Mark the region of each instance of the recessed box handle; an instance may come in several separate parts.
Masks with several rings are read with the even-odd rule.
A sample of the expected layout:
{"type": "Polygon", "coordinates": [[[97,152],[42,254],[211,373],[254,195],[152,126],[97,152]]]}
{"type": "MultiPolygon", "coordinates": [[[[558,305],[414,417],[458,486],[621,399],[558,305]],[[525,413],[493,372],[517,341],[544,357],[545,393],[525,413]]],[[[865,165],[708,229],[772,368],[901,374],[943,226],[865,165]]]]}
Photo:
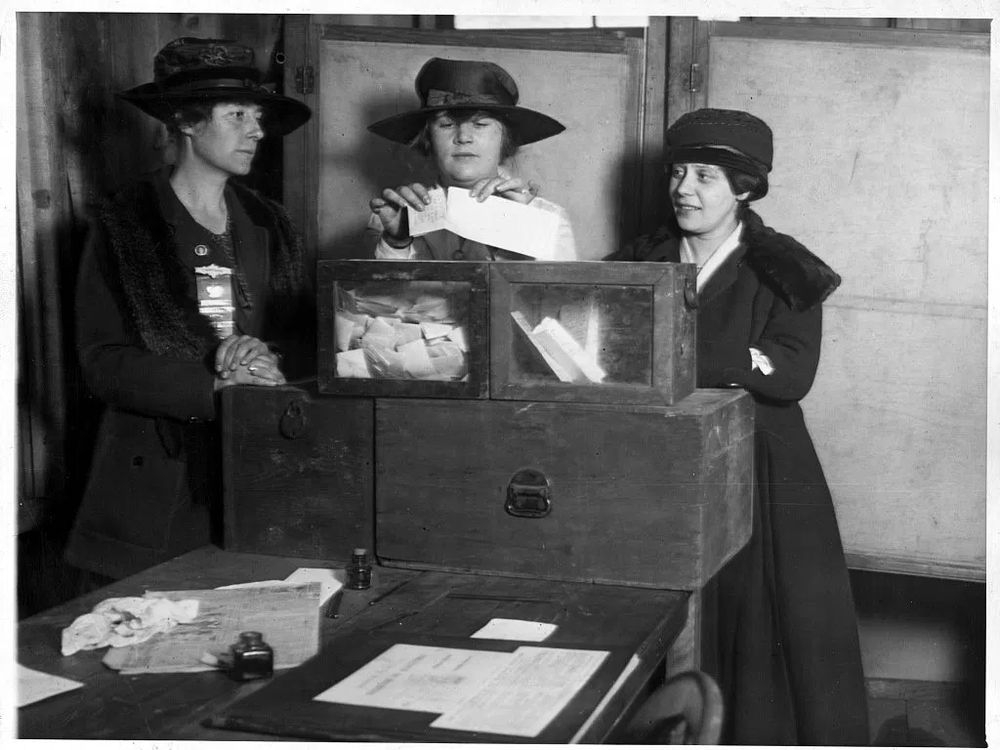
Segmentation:
{"type": "Polygon", "coordinates": [[[547,479],[542,472],[532,469],[524,469],[517,472],[511,479],[508,484],[506,496],[505,511],[512,516],[524,518],[539,518],[547,516],[550,512],[552,505],[551,488],[547,479]]]}

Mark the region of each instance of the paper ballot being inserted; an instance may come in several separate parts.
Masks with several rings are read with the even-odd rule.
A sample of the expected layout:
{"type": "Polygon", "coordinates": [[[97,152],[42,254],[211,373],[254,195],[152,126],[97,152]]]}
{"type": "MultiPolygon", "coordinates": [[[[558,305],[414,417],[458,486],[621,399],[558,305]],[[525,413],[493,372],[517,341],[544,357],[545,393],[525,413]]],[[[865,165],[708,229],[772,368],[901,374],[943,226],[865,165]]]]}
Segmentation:
{"type": "Polygon", "coordinates": [[[468,190],[456,187],[447,188],[436,187],[429,190],[431,203],[421,211],[407,210],[410,234],[416,236],[443,229],[453,232],[461,237],[542,260],[555,260],[560,217],[552,212],[491,195],[481,202],[471,197],[468,190]]]}

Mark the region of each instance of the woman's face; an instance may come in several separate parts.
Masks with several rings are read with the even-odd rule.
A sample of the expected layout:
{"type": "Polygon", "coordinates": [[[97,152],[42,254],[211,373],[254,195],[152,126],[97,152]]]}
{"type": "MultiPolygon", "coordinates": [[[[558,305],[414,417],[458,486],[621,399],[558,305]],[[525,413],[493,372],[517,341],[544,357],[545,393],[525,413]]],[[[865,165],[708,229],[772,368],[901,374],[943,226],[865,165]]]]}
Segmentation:
{"type": "Polygon", "coordinates": [[[717,237],[723,240],[734,230],[738,222],[737,216],[739,201],[747,199],[749,193],[735,194],[723,168],[716,165],[693,163],[678,163],[672,165],[670,175],[670,196],[679,226],[685,233],[708,238],[717,237]]]}
{"type": "Polygon", "coordinates": [[[231,176],[248,174],[259,143],[265,134],[261,125],[263,110],[259,105],[246,103],[221,103],[214,105],[210,118],[194,124],[182,126],[180,131],[190,137],[189,159],[193,163],[231,176]]]}
{"type": "Polygon", "coordinates": [[[477,111],[466,119],[459,119],[447,112],[436,112],[429,127],[431,149],[441,178],[446,186],[472,187],[479,180],[492,178],[497,175],[502,156],[504,136],[504,127],[500,121],[486,111],[477,111]]]}

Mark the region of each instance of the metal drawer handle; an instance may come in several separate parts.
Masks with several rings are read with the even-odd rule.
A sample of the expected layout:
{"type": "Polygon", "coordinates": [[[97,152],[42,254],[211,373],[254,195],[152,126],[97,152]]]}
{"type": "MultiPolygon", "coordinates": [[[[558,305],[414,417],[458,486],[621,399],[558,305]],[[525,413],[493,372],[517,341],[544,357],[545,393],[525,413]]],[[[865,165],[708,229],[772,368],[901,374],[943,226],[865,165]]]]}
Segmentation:
{"type": "Polygon", "coordinates": [[[307,419],[303,406],[303,401],[300,398],[289,403],[283,413],[279,421],[279,431],[285,438],[292,439],[296,439],[302,436],[306,430],[307,419]]]}
{"type": "Polygon", "coordinates": [[[551,488],[547,479],[542,472],[532,469],[524,469],[517,472],[508,483],[506,495],[505,511],[512,516],[524,518],[539,518],[547,516],[551,511],[552,503],[551,488]]]}

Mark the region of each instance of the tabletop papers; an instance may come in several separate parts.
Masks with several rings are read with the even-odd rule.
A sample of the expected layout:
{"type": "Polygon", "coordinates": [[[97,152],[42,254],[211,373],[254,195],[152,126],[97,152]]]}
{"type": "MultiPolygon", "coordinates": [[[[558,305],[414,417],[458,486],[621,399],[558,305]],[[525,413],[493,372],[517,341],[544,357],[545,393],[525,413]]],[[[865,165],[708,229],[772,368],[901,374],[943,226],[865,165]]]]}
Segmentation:
{"type": "Polygon", "coordinates": [[[82,687],[83,683],[63,677],[52,675],[25,667],[18,663],[18,708],[23,707],[50,697],[82,687]]]}
{"type": "Polygon", "coordinates": [[[353,705],[428,712],[440,714],[429,726],[441,728],[529,737],[536,737],[566,706],[597,670],[608,655],[608,651],[521,646],[512,653],[404,644],[395,644],[348,677],[315,696],[314,700],[353,705]]]}
{"type": "Polygon", "coordinates": [[[196,599],[199,603],[198,615],[192,622],[179,624],[170,632],[135,646],[109,649],[103,661],[105,665],[124,674],[194,672],[210,670],[214,668],[202,661],[203,655],[225,653],[242,631],[259,631],[274,653],[274,668],[279,669],[297,666],[316,654],[319,646],[320,583],[314,581],[309,583],[274,585],[223,590],[200,590],[147,592],[146,596],[167,598],[173,600],[196,599]]]}
{"type": "Polygon", "coordinates": [[[471,638],[509,640],[539,642],[544,640],[557,630],[556,624],[515,619],[501,618],[493,618],[487,624],[471,635],[471,638]]]}
{"type": "Polygon", "coordinates": [[[272,586],[283,586],[290,583],[294,584],[316,582],[320,584],[319,606],[323,606],[330,598],[341,589],[346,581],[346,569],[312,568],[301,567],[282,580],[264,580],[233,584],[217,587],[216,590],[225,590],[272,586]]]}
{"type": "Polygon", "coordinates": [[[468,239],[542,260],[555,260],[559,223],[559,218],[555,213],[495,196],[490,196],[481,202],[471,197],[468,190],[456,187],[444,188],[436,187],[429,191],[431,202],[421,211],[407,210],[410,235],[419,236],[434,231],[445,229],[468,239]]]}

